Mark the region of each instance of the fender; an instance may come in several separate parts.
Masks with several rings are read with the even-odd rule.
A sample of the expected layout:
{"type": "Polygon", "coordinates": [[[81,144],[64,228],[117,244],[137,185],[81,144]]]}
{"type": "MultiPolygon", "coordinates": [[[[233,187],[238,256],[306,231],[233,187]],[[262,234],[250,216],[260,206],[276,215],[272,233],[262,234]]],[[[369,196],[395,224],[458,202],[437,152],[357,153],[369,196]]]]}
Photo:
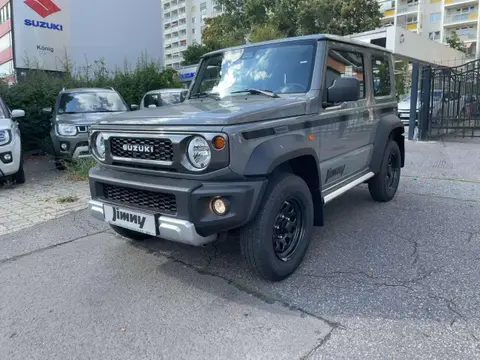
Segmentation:
{"type": "Polygon", "coordinates": [[[251,154],[244,171],[245,176],[263,176],[271,174],[273,170],[283,163],[294,158],[306,155],[312,155],[314,158],[316,163],[318,174],[320,174],[319,164],[317,155],[313,147],[314,143],[309,143],[306,137],[300,134],[292,134],[270,139],[262,143],[255,148],[251,154]]]}
{"type": "Polygon", "coordinates": [[[270,174],[281,164],[293,159],[301,156],[310,155],[314,158],[317,169],[318,179],[318,189],[311,189],[314,206],[314,226],[324,226],[324,216],[323,207],[324,203],[321,191],[320,170],[318,158],[313,146],[314,143],[309,143],[306,137],[300,134],[292,134],[279,137],[273,138],[257,146],[251,154],[244,171],[244,176],[265,176],[270,174]]]}
{"type": "MultiPolygon", "coordinates": [[[[387,143],[390,138],[389,134],[396,129],[401,129],[401,133],[404,134],[404,126],[400,119],[394,114],[390,114],[382,117],[378,125],[376,132],[374,136],[374,147],[371,162],[371,169],[375,174],[379,172],[387,143]]],[[[405,143],[400,144],[400,148],[402,155],[402,168],[404,164],[404,144],[405,143]]],[[[402,135],[402,141],[404,142],[404,138],[402,135]]]]}

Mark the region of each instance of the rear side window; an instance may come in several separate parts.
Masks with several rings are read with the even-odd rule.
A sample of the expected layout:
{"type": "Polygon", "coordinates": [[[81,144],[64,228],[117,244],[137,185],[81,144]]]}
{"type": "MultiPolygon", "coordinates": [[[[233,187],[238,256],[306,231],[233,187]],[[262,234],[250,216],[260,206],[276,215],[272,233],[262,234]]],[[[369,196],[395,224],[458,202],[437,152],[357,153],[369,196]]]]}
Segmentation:
{"type": "Polygon", "coordinates": [[[333,83],[335,79],[342,77],[355,77],[361,82],[360,91],[360,97],[361,99],[365,97],[364,70],[364,60],[363,55],[359,53],[335,50],[330,50],[328,55],[326,77],[326,88],[330,87],[333,83]]]}
{"type": "Polygon", "coordinates": [[[387,96],[391,95],[391,74],[390,65],[387,57],[374,55],[372,57],[373,83],[374,97],[387,96]]]}

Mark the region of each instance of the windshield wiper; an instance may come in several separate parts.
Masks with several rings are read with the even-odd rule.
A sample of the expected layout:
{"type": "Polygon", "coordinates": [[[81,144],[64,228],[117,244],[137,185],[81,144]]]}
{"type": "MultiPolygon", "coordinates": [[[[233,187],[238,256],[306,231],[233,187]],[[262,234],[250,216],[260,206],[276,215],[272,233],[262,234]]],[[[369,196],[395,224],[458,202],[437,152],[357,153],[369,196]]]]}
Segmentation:
{"type": "Polygon", "coordinates": [[[210,97],[216,100],[220,100],[219,95],[218,93],[201,92],[194,94],[193,94],[190,96],[198,98],[205,97],[210,97]]]}
{"type": "Polygon", "coordinates": [[[270,90],[257,89],[253,88],[247,88],[249,89],[245,89],[231,92],[231,94],[241,93],[244,92],[248,92],[251,94],[260,94],[273,98],[279,98],[279,95],[274,92],[270,90]]]}

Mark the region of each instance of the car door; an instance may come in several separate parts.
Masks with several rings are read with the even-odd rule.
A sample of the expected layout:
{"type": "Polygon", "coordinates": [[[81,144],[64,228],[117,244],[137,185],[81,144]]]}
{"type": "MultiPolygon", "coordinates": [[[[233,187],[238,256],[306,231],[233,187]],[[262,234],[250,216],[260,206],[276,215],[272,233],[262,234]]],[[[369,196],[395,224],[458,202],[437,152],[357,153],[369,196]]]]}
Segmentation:
{"type": "Polygon", "coordinates": [[[324,74],[323,95],[323,108],[320,114],[320,147],[319,156],[322,186],[325,191],[359,172],[366,166],[369,154],[364,148],[368,143],[368,130],[365,126],[370,121],[371,115],[367,105],[367,85],[368,77],[365,70],[365,63],[366,55],[363,49],[346,44],[330,43],[327,49],[324,74]],[[328,104],[327,90],[338,77],[356,77],[360,82],[360,100],[347,102],[340,104],[328,104]]]}

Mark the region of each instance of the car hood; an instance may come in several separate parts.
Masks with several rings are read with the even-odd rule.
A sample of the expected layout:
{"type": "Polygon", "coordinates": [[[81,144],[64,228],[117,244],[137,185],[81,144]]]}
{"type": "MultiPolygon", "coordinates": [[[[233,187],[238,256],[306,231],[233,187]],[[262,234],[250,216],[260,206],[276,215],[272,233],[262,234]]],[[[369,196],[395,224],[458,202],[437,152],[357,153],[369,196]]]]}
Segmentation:
{"type": "Polygon", "coordinates": [[[12,127],[12,123],[11,119],[0,118],[0,130],[9,129],[13,128],[12,127]]]}
{"type": "MultiPolygon", "coordinates": [[[[398,110],[410,110],[410,100],[406,101],[402,101],[398,103],[398,110]]],[[[420,103],[418,101],[417,103],[417,109],[421,108],[420,107],[420,103]]]]}
{"type": "Polygon", "coordinates": [[[101,112],[97,113],[88,113],[66,114],[57,114],[56,121],[66,124],[85,125],[90,125],[95,123],[100,120],[113,115],[117,114],[121,114],[122,112],[101,112]]]}
{"type": "Polygon", "coordinates": [[[288,117],[304,115],[306,112],[306,100],[303,98],[267,98],[259,96],[239,96],[238,99],[228,99],[217,100],[211,99],[191,100],[181,103],[164,106],[151,109],[140,110],[111,116],[100,121],[99,124],[146,125],[229,125],[249,122],[269,120],[288,117]]]}

